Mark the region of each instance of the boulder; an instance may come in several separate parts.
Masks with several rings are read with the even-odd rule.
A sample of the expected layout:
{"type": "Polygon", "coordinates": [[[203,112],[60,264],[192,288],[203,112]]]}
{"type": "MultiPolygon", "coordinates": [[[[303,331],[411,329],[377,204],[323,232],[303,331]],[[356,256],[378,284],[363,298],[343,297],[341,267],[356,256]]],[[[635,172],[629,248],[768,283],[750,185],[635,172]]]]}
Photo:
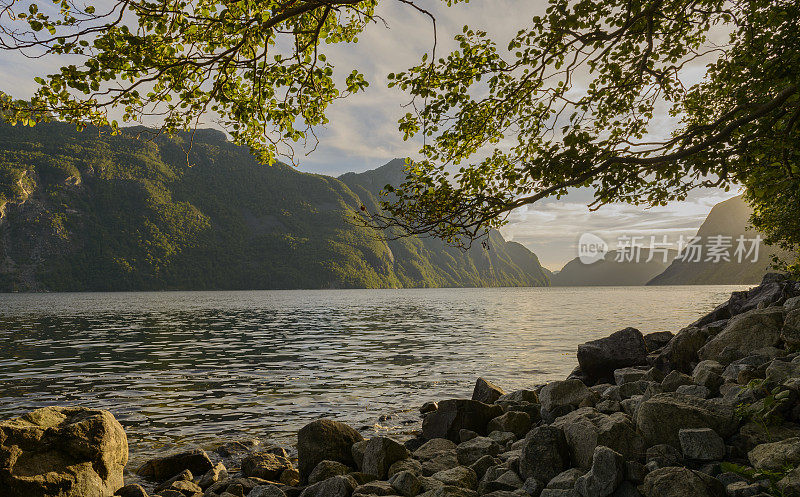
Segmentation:
{"type": "Polygon", "coordinates": [[[772,307],[763,309],[754,309],[738,315],[731,319],[725,328],[718,334],[706,343],[698,352],[698,358],[703,359],[713,359],[721,353],[725,347],[732,347],[741,353],[746,355],[766,347],[776,346],[780,341],[780,336],[784,318],[783,307],[772,307]]]}
{"type": "Polygon", "coordinates": [[[226,479],[228,475],[227,469],[223,463],[217,463],[214,467],[201,476],[199,480],[198,485],[204,490],[213,484],[219,481],[226,479]]]}
{"type": "Polygon", "coordinates": [[[678,432],[683,428],[711,428],[725,439],[733,434],[737,427],[733,409],[729,406],[722,403],[682,394],[674,393],[660,393],[640,403],[636,413],[636,425],[648,446],[664,443],[669,444],[675,447],[680,447],[678,432]]]}
{"type": "Polygon", "coordinates": [[[438,472],[432,475],[431,478],[442,483],[447,486],[452,486],[465,489],[474,490],[477,486],[477,477],[475,473],[472,469],[462,466],[458,466],[451,469],[438,472]]]}
{"type": "Polygon", "coordinates": [[[694,364],[698,362],[698,350],[704,346],[709,336],[709,332],[707,328],[702,328],[691,326],[682,330],[677,334],[673,338],[654,358],[654,366],[665,372],[676,370],[686,373],[691,371],[694,364]]]}
{"type": "Polygon", "coordinates": [[[708,474],[682,467],[666,467],[653,471],[647,475],[641,488],[645,497],[726,497],[726,489],[722,483],[708,474]]]}
{"type": "Polygon", "coordinates": [[[539,481],[548,482],[557,475],[569,467],[569,450],[564,433],[560,428],[544,425],[535,428],[529,432],[525,439],[521,454],[519,465],[522,478],[534,478],[539,481]]]}
{"type": "Polygon", "coordinates": [[[639,381],[645,379],[648,373],[648,369],[641,367],[631,367],[627,368],[622,368],[614,371],[613,376],[616,385],[621,385],[628,383],[639,381]]]}
{"type": "Polygon", "coordinates": [[[509,411],[502,415],[491,420],[487,426],[487,431],[490,433],[494,431],[509,432],[513,433],[516,437],[521,438],[530,430],[531,424],[531,418],[527,413],[518,411],[509,411]]]}
{"type": "Polygon", "coordinates": [[[692,385],[693,381],[692,377],[677,370],[673,370],[662,380],[661,385],[664,392],[674,392],[681,386],[688,385],[692,385]]]}
{"type": "Polygon", "coordinates": [[[604,446],[622,454],[626,460],[638,460],[644,456],[645,447],[642,438],[637,432],[630,418],[624,414],[619,412],[609,415],[603,414],[592,408],[581,408],[557,419],[552,426],[563,430],[566,442],[569,448],[572,462],[576,467],[589,468],[592,464],[592,458],[597,446],[604,446]]]}
{"type": "Polygon", "coordinates": [[[625,471],[625,461],[622,455],[606,447],[600,446],[595,449],[591,468],[588,473],[577,479],[575,486],[575,490],[583,497],[606,497],[612,494],[623,480],[625,471]]]}
{"type": "MultiPolygon", "coordinates": [[[[787,312],[782,330],[781,337],[787,347],[794,350],[800,349],[800,307],[799,307],[787,312]]],[[[800,297],[796,297],[797,300],[800,301],[800,297]]]]}
{"type": "Polygon", "coordinates": [[[242,459],[241,466],[242,473],[248,477],[255,477],[271,481],[278,481],[281,475],[285,469],[289,469],[293,467],[291,461],[284,457],[276,455],[270,452],[257,451],[250,454],[242,459]]]}
{"type": "Polygon", "coordinates": [[[110,496],[123,485],[123,469],[128,460],[128,447],[126,435],[122,427],[109,411],[77,407],[45,407],[0,423],[0,484],[6,497],[59,497],[110,496]]]}
{"type": "Polygon", "coordinates": [[[502,389],[491,382],[481,377],[477,379],[472,396],[472,400],[487,404],[491,404],[498,400],[502,396],[506,394],[502,389]]]}
{"type": "Polygon", "coordinates": [[[408,458],[410,455],[408,451],[404,446],[389,438],[385,437],[372,437],[365,447],[362,472],[376,476],[379,479],[386,479],[389,468],[395,463],[400,460],[408,458]]]}
{"type": "Polygon", "coordinates": [[[136,470],[137,474],[154,481],[161,482],[180,473],[185,470],[189,470],[192,474],[203,475],[214,467],[207,453],[201,449],[191,449],[191,450],[175,453],[165,456],[149,460],[136,470]]]}
{"type": "MultiPolygon", "coordinates": [[[[324,460],[317,464],[308,477],[308,484],[315,484],[333,477],[338,476],[345,475],[351,472],[351,468],[339,462],[324,460]]],[[[248,475],[245,473],[246,476],[254,476],[252,475],[248,475]]],[[[271,478],[263,478],[268,480],[271,478]]]]}
{"type": "Polygon", "coordinates": [[[696,429],[680,429],[678,434],[682,453],[686,459],[698,461],[710,461],[721,460],[725,455],[725,445],[723,439],[715,432],[709,428],[698,428],[696,429]]]}
{"type": "Polygon", "coordinates": [[[332,477],[328,479],[306,487],[299,496],[301,497],[351,497],[354,490],[358,485],[355,479],[349,475],[342,475],[332,477]]]}
{"type": "Polygon", "coordinates": [[[401,495],[407,497],[414,497],[421,491],[421,482],[418,476],[409,471],[402,471],[390,478],[389,482],[393,489],[397,491],[401,495]]]}
{"type": "Polygon", "coordinates": [[[278,487],[274,485],[258,485],[251,490],[247,495],[247,497],[286,497],[286,494],[278,487]]]}
{"type": "Polygon", "coordinates": [[[536,391],[532,390],[521,389],[505,394],[496,400],[502,402],[510,402],[515,403],[526,402],[532,404],[536,404],[540,403],[538,395],[536,391]]]}
{"type": "Polygon", "coordinates": [[[674,446],[667,444],[657,444],[648,448],[646,452],[646,458],[647,468],[656,469],[672,466],[677,466],[682,465],[683,461],[682,453],[674,446]]]}
{"type": "Polygon", "coordinates": [[[122,487],[115,492],[113,496],[122,497],[149,497],[148,494],[143,487],[137,484],[130,484],[122,487]]]}
{"type": "Polygon", "coordinates": [[[776,486],[777,486],[782,495],[793,497],[800,496],[800,465],[788,473],[781,479],[777,482],[776,486]]]}
{"type": "Polygon", "coordinates": [[[644,335],[643,339],[648,352],[654,352],[662,348],[668,344],[675,335],[669,331],[663,331],[659,332],[654,332],[644,335]]]}
{"type": "Polygon", "coordinates": [[[550,413],[554,413],[563,408],[575,409],[580,405],[594,398],[593,392],[581,381],[576,379],[567,379],[569,380],[551,382],[545,385],[539,393],[542,409],[550,413]]]}
{"type": "Polygon", "coordinates": [[[480,437],[480,436],[462,443],[458,445],[457,452],[458,460],[461,465],[468,466],[473,464],[485,455],[496,456],[500,453],[500,445],[489,437],[480,437]]]}
{"type": "Polygon", "coordinates": [[[366,483],[362,483],[354,489],[353,496],[356,497],[391,496],[397,495],[389,482],[385,481],[374,480],[366,483]]]}
{"type": "Polygon", "coordinates": [[[633,366],[647,366],[647,357],[648,351],[642,334],[634,328],[625,328],[605,338],[594,340],[578,346],[577,356],[580,368],[583,374],[590,378],[592,383],[613,378],[613,372],[618,369],[633,366]]]}
{"type": "Polygon", "coordinates": [[[800,437],[796,438],[790,438],[776,442],[760,444],[753,448],[748,454],[748,458],[752,466],[763,471],[781,471],[787,468],[796,466],[800,464],[800,437]]]}
{"type": "Polygon", "coordinates": [[[299,468],[302,481],[306,481],[312,470],[323,460],[337,461],[354,468],[355,464],[351,449],[353,444],[363,440],[362,436],[355,430],[347,425],[333,420],[322,419],[311,422],[298,431],[298,442],[297,447],[299,468]]]}
{"type": "Polygon", "coordinates": [[[490,420],[503,414],[502,408],[496,405],[489,405],[477,401],[465,399],[452,399],[439,402],[439,406],[437,410],[427,415],[423,421],[422,431],[425,438],[429,440],[436,438],[443,438],[459,442],[459,430],[464,429],[473,431],[481,435],[487,435],[486,429],[490,420]]]}
{"type": "Polygon", "coordinates": [[[725,368],[718,362],[714,360],[703,360],[695,366],[692,375],[694,383],[708,388],[710,392],[715,392],[723,382],[722,374],[725,368]]]}

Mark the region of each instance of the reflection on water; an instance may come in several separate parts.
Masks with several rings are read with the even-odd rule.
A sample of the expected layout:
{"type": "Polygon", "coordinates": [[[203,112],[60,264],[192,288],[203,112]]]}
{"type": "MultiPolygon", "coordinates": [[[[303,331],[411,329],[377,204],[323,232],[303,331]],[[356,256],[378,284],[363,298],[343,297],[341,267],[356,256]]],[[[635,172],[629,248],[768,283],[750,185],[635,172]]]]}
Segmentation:
{"type": "Polygon", "coordinates": [[[644,331],[678,330],[715,306],[737,287],[706,286],[702,287],[654,287],[297,291],[47,294],[0,294],[0,420],[44,405],[71,404],[110,409],[127,429],[134,463],[166,443],[183,442],[201,444],[234,437],[258,437],[290,444],[293,432],[312,419],[325,415],[377,430],[401,430],[416,418],[416,407],[426,400],[469,395],[476,376],[484,375],[510,390],[564,377],[575,365],[575,346],[628,325],[644,331]],[[392,420],[377,423],[382,414],[398,414],[392,420]]]}

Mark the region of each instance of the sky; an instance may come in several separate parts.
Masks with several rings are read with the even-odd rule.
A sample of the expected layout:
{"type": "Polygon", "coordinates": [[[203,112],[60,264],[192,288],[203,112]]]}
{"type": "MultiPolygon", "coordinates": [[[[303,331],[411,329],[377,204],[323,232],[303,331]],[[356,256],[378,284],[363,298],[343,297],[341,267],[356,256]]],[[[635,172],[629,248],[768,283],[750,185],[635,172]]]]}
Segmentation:
{"type": "MultiPolygon", "coordinates": [[[[336,102],[329,109],[330,124],[316,132],[321,142],[309,156],[298,156],[298,170],[337,176],[350,171],[360,172],[378,167],[397,157],[414,156],[419,143],[404,142],[397,128],[397,119],[407,111],[404,106],[410,98],[399,90],[387,88],[387,75],[417,65],[423,53],[431,50],[434,39],[432,24],[429,18],[396,0],[383,0],[377,13],[386,21],[370,25],[359,38],[359,43],[329,47],[324,50],[337,67],[338,74],[345,75],[355,68],[364,73],[370,85],[367,91],[336,102]]],[[[582,233],[593,232],[613,246],[617,236],[643,234],[669,235],[670,239],[694,234],[713,205],[739,193],[709,189],[695,192],[685,201],[650,209],[634,206],[613,204],[591,213],[586,205],[591,201],[591,191],[576,191],[558,200],[548,200],[514,211],[502,231],[505,237],[521,243],[537,254],[545,267],[556,271],[577,255],[576,241],[582,233]]],[[[465,25],[486,30],[502,47],[520,29],[530,24],[532,16],[544,12],[546,0],[479,0],[446,8],[441,0],[419,0],[419,4],[435,14],[437,21],[437,54],[444,55],[454,46],[452,39],[465,25]]],[[[34,89],[33,77],[55,71],[59,60],[27,59],[15,54],[0,52],[0,90],[20,98],[29,96],[34,89]]],[[[696,79],[702,77],[705,68],[699,63],[690,69],[696,79]]],[[[671,120],[663,113],[654,117],[668,130],[671,120]]]]}

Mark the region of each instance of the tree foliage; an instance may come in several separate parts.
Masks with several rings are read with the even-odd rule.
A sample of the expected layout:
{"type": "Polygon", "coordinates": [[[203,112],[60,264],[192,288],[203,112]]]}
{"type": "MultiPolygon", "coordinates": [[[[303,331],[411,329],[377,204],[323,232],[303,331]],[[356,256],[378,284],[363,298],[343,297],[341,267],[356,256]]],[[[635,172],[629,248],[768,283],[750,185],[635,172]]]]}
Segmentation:
{"type": "MultiPolygon", "coordinates": [[[[458,48],[445,56],[425,55],[418,66],[390,76],[391,84],[411,95],[413,108],[398,124],[402,133],[424,139],[419,159],[408,166],[408,180],[397,188],[388,187],[383,210],[367,210],[367,220],[378,227],[399,229],[406,234],[433,234],[454,243],[468,243],[503,223],[511,210],[580,186],[594,189],[593,209],[613,201],[657,205],[683,198],[695,187],[745,185],[755,211],[754,224],[774,242],[795,251],[800,240],[797,149],[800,114],[800,4],[793,0],[549,0],[548,8],[503,46],[482,30],[466,27],[456,39],[458,48]],[[705,77],[697,82],[697,67],[708,63],[705,77]],[[655,118],[668,110],[674,122],[655,118]]],[[[108,107],[122,106],[125,120],[136,120],[149,113],[162,114],[165,130],[190,128],[206,111],[217,114],[237,142],[249,145],[266,162],[279,153],[291,154],[291,143],[312,138],[314,126],[326,123],[326,105],[368,84],[357,70],[350,73],[341,89],[335,83],[332,64],[321,51],[325,44],[354,42],[368,23],[375,20],[376,0],[269,0],[265,1],[153,0],[119,0],[103,13],[62,0],[55,2],[55,13],[34,4],[22,13],[16,0],[4,0],[0,48],[77,58],[79,62],[43,79],[35,97],[24,106],[4,105],[12,120],[35,120],[49,113],[75,123],[108,124],[108,107]]],[[[395,0],[430,15],[411,0],[395,0]]]]}
{"type": "Polygon", "coordinates": [[[746,185],[759,213],[754,219],[761,230],[774,216],[766,214],[775,194],[764,182],[796,196],[800,71],[800,4],[792,0],[736,0],[579,1],[551,0],[546,15],[534,18],[530,28],[520,31],[503,50],[483,32],[466,28],[458,38],[459,48],[445,57],[392,76],[392,84],[408,91],[420,105],[400,122],[406,136],[421,135],[426,139],[422,160],[411,165],[409,180],[394,193],[390,218],[377,219],[379,224],[398,224],[411,233],[432,232],[449,239],[474,238],[487,228],[501,225],[509,211],[546,197],[564,194],[569,187],[592,187],[595,193],[594,207],[617,201],[656,206],[683,197],[697,186],[730,186],[737,182],[746,185]],[[711,61],[704,79],[692,85],[686,82],[686,67],[704,60],[711,61]],[[654,117],[665,105],[679,122],[669,135],[654,117]],[[712,43],[709,34],[729,31],[727,43],[712,43]]]}

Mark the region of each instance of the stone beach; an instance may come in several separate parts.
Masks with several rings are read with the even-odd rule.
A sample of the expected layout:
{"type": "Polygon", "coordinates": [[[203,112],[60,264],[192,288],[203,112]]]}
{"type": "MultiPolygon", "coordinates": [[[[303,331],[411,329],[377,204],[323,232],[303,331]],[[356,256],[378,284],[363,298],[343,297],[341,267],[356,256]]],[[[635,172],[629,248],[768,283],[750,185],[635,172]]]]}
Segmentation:
{"type": "Polygon", "coordinates": [[[230,442],[210,450],[169,451],[133,470],[147,485],[125,484],[123,472],[129,458],[125,431],[108,411],[71,407],[48,407],[0,423],[0,497],[367,497],[378,496],[431,497],[638,497],[731,497],[800,496],[800,284],[770,273],[757,288],[732,294],[729,300],[677,333],[661,332],[644,335],[632,327],[577,347],[578,368],[566,379],[510,392],[484,378],[477,379],[471,399],[434,399],[420,407],[421,425],[414,437],[403,441],[381,436],[366,439],[356,430],[338,421],[319,419],[298,431],[296,448],[276,446],[254,440],[230,442]]]}

